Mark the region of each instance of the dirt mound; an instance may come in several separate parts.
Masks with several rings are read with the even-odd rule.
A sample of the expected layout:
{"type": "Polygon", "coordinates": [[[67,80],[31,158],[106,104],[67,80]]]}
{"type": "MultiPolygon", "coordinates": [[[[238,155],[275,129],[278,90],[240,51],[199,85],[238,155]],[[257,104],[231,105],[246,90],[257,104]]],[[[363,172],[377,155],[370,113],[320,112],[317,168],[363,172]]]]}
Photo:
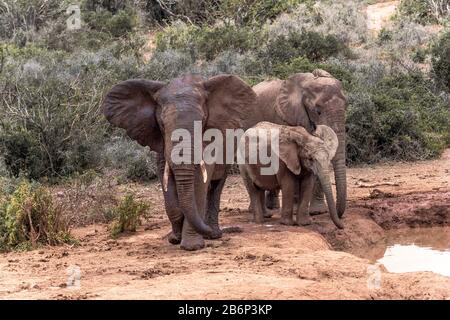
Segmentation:
{"type": "Polygon", "coordinates": [[[379,225],[385,229],[408,227],[437,226],[440,225],[450,225],[450,192],[430,192],[426,193],[412,194],[400,197],[387,199],[380,199],[364,202],[362,206],[370,210],[370,217],[379,225]]]}

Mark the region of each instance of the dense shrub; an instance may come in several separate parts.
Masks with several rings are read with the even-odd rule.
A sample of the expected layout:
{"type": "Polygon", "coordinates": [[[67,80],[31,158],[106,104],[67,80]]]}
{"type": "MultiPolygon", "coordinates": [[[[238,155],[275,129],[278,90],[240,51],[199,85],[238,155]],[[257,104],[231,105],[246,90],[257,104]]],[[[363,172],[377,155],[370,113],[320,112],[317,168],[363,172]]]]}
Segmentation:
{"type": "Polygon", "coordinates": [[[449,18],[450,12],[450,0],[402,0],[400,4],[399,10],[401,16],[406,16],[413,19],[415,21],[423,24],[434,23],[443,23],[449,18]]]}
{"type": "Polygon", "coordinates": [[[183,51],[171,50],[167,50],[165,51],[159,51],[155,52],[149,61],[141,68],[140,72],[142,77],[149,79],[166,81],[177,77],[192,70],[192,68],[194,61],[191,56],[187,53],[183,51]]]}
{"type": "Polygon", "coordinates": [[[10,39],[20,44],[24,45],[28,42],[33,40],[35,33],[46,27],[51,21],[63,15],[70,1],[50,0],[7,0],[0,2],[0,39],[10,39]]]}
{"type": "Polygon", "coordinates": [[[300,3],[307,3],[311,5],[316,1],[310,0],[283,0],[279,1],[267,0],[223,0],[221,4],[221,15],[225,18],[231,19],[238,25],[249,25],[257,23],[258,24],[264,23],[268,20],[272,20],[282,13],[290,12],[292,10],[300,3]]]}
{"type": "Polygon", "coordinates": [[[264,53],[265,58],[273,62],[286,62],[296,57],[303,56],[314,62],[321,61],[333,56],[346,52],[348,48],[334,36],[330,35],[323,35],[317,32],[303,30],[298,33],[290,33],[286,36],[280,36],[270,40],[264,53]]]}
{"type": "Polygon", "coordinates": [[[0,250],[23,249],[34,248],[40,244],[47,245],[55,245],[74,241],[69,232],[68,222],[63,220],[61,208],[53,201],[52,197],[48,191],[39,185],[33,185],[27,182],[22,182],[12,194],[6,197],[0,204],[0,250]]]}
{"type": "Polygon", "coordinates": [[[144,203],[140,201],[135,201],[133,194],[127,194],[124,198],[115,209],[113,209],[112,213],[115,218],[113,222],[109,226],[110,233],[113,238],[124,232],[135,232],[140,223],[142,218],[145,218],[148,214],[148,210],[149,206],[144,203]]]}
{"type": "Polygon", "coordinates": [[[219,9],[222,0],[190,0],[184,1],[162,0],[154,1],[156,0],[142,0],[141,3],[142,3],[141,7],[144,12],[147,21],[150,25],[167,24],[175,20],[180,20],[187,23],[199,25],[206,24],[213,24],[217,18],[220,18],[222,13],[219,9]]]}
{"type": "Polygon", "coordinates": [[[120,37],[125,36],[134,30],[138,24],[136,12],[130,8],[126,7],[127,8],[118,10],[114,13],[110,11],[103,9],[98,10],[94,11],[84,11],[83,18],[83,22],[85,22],[90,29],[102,32],[108,33],[114,37],[120,37]]]}
{"type": "Polygon", "coordinates": [[[261,46],[265,38],[263,30],[250,27],[239,27],[232,24],[227,24],[199,27],[179,22],[165,29],[157,35],[157,51],[165,51],[169,49],[183,51],[189,53],[194,60],[201,59],[211,60],[224,51],[233,50],[241,53],[261,46]]]}
{"type": "Polygon", "coordinates": [[[78,53],[74,55],[67,56],[57,52],[47,52],[41,56],[36,56],[32,59],[8,59],[2,74],[0,74],[0,83],[3,89],[1,95],[3,107],[0,111],[0,148],[4,156],[6,166],[12,175],[16,176],[21,173],[30,178],[37,179],[44,177],[58,177],[81,171],[94,166],[98,160],[98,146],[103,141],[106,124],[99,114],[99,107],[104,91],[112,84],[120,80],[132,77],[134,66],[132,60],[123,60],[119,62],[109,54],[78,53]]]}
{"type": "Polygon", "coordinates": [[[260,24],[273,19],[283,12],[288,12],[294,9],[299,3],[306,3],[311,6],[316,0],[281,0],[277,1],[269,0],[193,0],[184,1],[162,0],[157,1],[151,0],[141,0],[141,7],[150,24],[169,24],[175,20],[179,20],[189,24],[200,25],[213,25],[217,20],[230,21],[240,26],[260,24]]]}
{"type": "Polygon", "coordinates": [[[394,75],[388,75],[381,79],[377,85],[371,88],[366,92],[360,89],[349,94],[349,108],[347,116],[348,136],[348,159],[350,163],[370,163],[382,160],[414,160],[430,158],[440,154],[450,141],[450,110],[449,105],[431,91],[428,83],[421,74],[414,73],[406,74],[398,73],[394,75]]]}
{"type": "Polygon", "coordinates": [[[447,89],[447,91],[450,91],[450,30],[444,34],[432,48],[432,63],[433,75],[437,83],[447,89]]]}
{"type": "Polygon", "coordinates": [[[322,34],[329,34],[334,36],[347,45],[352,44],[360,44],[366,42],[367,38],[367,26],[365,14],[361,2],[342,0],[334,1],[322,1],[316,2],[313,6],[305,4],[295,8],[291,14],[282,14],[276,18],[274,22],[267,26],[270,37],[277,37],[281,35],[286,35],[293,32],[297,33],[304,29],[322,34]]]}
{"type": "Polygon", "coordinates": [[[124,178],[132,181],[145,182],[152,180],[156,178],[156,155],[147,148],[141,147],[135,142],[130,140],[128,137],[115,136],[105,143],[105,145],[102,151],[102,161],[101,166],[104,167],[117,169],[119,174],[124,178]]]}

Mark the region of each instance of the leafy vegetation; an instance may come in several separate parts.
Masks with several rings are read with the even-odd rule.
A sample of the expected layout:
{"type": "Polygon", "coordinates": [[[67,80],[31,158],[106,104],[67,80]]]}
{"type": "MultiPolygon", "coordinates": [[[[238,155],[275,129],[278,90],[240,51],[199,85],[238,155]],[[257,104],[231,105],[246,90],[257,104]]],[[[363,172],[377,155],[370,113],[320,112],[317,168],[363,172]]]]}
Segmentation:
{"type": "Polygon", "coordinates": [[[441,85],[449,91],[450,91],[450,30],[441,36],[441,38],[437,42],[432,48],[432,63],[433,75],[437,83],[441,85]]]}
{"type": "Polygon", "coordinates": [[[392,75],[384,77],[367,93],[362,95],[355,93],[350,94],[350,104],[348,114],[348,158],[350,163],[372,163],[387,158],[397,160],[416,160],[430,158],[440,154],[441,150],[450,143],[450,104],[444,102],[430,91],[430,87],[421,73],[392,75]]]}
{"type": "Polygon", "coordinates": [[[403,15],[411,18],[415,21],[423,24],[438,23],[447,23],[450,13],[450,0],[402,0],[400,4],[399,12],[403,15]]]}
{"type": "Polygon", "coordinates": [[[63,243],[73,243],[74,239],[70,236],[68,223],[63,218],[61,208],[53,200],[49,192],[42,186],[23,181],[15,189],[12,194],[0,195],[0,250],[22,250],[34,248],[40,245],[55,245],[63,243]]]}
{"type": "Polygon", "coordinates": [[[146,217],[149,206],[140,201],[135,201],[133,194],[127,194],[117,207],[112,210],[112,216],[115,217],[109,228],[111,236],[114,238],[120,234],[126,232],[135,232],[140,223],[142,218],[146,217]]]}

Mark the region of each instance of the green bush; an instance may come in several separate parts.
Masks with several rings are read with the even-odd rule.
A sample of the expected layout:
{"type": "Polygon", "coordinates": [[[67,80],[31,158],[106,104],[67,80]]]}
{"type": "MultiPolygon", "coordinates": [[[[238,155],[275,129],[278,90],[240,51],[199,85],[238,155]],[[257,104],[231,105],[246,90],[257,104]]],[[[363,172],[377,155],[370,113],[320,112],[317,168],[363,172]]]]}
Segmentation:
{"type": "Polygon", "coordinates": [[[166,28],[162,32],[158,33],[157,40],[157,51],[175,50],[182,51],[189,53],[194,60],[201,59],[212,60],[222,52],[232,50],[241,53],[261,46],[265,38],[264,31],[250,27],[240,27],[229,24],[200,27],[178,23],[173,26],[166,28]]]}
{"type": "Polygon", "coordinates": [[[432,73],[435,80],[438,84],[450,91],[450,30],[442,36],[432,48],[431,52],[432,56],[432,73]]]}
{"type": "Polygon", "coordinates": [[[114,238],[120,234],[124,232],[135,232],[142,218],[146,217],[149,206],[144,203],[140,201],[135,201],[133,194],[128,194],[111,213],[115,218],[113,222],[111,223],[109,228],[111,236],[114,238]]]}
{"type": "Polygon", "coordinates": [[[39,245],[57,245],[63,243],[73,243],[74,241],[69,232],[69,228],[67,223],[62,217],[61,207],[55,204],[49,192],[39,185],[32,185],[27,182],[22,182],[12,194],[5,196],[0,204],[0,250],[25,249],[35,248],[39,245]]]}
{"type": "Polygon", "coordinates": [[[420,74],[415,73],[405,74],[399,73],[395,75],[387,75],[375,86],[367,91],[361,88],[355,90],[349,94],[349,108],[347,114],[348,137],[347,146],[348,162],[353,163],[371,163],[383,160],[415,160],[431,158],[439,155],[450,141],[450,111],[448,103],[432,92],[426,79],[420,74]]]}
{"type": "Polygon", "coordinates": [[[218,20],[223,21],[230,21],[239,26],[245,26],[261,24],[273,19],[283,13],[292,11],[295,7],[301,3],[306,3],[311,6],[317,1],[313,0],[281,0],[277,1],[271,0],[211,0],[181,1],[171,1],[164,0],[160,1],[145,1],[143,8],[144,14],[151,25],[165,24],[169,24],[175,20],[180,20],[186,23],[200,26],[203,25],[214,25],[218,20]]]}
{"type": "Polygon", "coordinates": [[[144,0],[143,11],[147,21],[151,25],[164,25],[169,24],[175,20],[182,20],[183,22],[198,25],[209,24],[213,24],[217,19],[222,17],[221,12],[219,9],[222,0],[212,0],[178,1],[164,0],[160,1],[148,0],[144,0]]]}
{"type": "Polygon", "coordinates": [[[439,23],[443,23],[448,17],[449,13],[448,9],[450,6],[450,0],[435,0],[431,1],[419,0],[401,0],[399,8],[400,16],[406,16],[413,19],[416,22],[424,24],[439,23]]]}
{"type": "Polygon", "coordinates": [[[47,51],[46,54],[29,59],[16,58],[13,60],[8,58],[0,77],[0,84],[3,88],[0,94],[4,107],[0,111],[0,150],[2,151],[6,166],[12,175],[17,176],[21,173],[32,180],[47,177],[56,178],[95,167],[99,158],[98,151],[103,143],[107,126],[100,114],[100,105],[103,94],[113,83],[132,77],[136,67],[134,60],[117,60],[108,53],[78,53],[71,56],[47,51]]]}
{"type": "Polygon", "coordinates": [[[18,43],[24,45],[28,42],[32,41],[35,33],[45,28],[48,24],[62,16],[64,18],[64,13],[70,2],[65,0],[8,0],[0,2],[0,39],[5,40],[14,40],[18,43]]]}
{"type": "Polygon", "coordinates": [[[282,13],[290,12],[292,10],[301,3],[307,3],[311,5],[316,1],[310,0],[283,0],[279,1],[267,0],[224,0],[221,4],[221,12],[223,17],[231,19],[239,26],[265,23],[268,20],[272,20],[282,13]]]}
{"type": "Polygon", "coordinates": [[[303,31],[299,33],[290,33],[286,36],[280,36],[273,39],[268,42],[266,51],[264,53],[265,58],[273,62],[284,63],[296,57],[301,56],[305,57],[314,62],[322,61],[330,57],[335,56],[341,53],[345,53],[348,49],[337,37],[330,35],[323,35],[314,31],[301,30],[303,31]]]}
{"type": "Polygon", "coordinates": [[[133,31],[137,27],[138,23],[136,12],[129,8],[125,8],[127,9],[119,10],[114,13],[108,10],[102,9],[95,11],[86,11],[83,16],[83,20],[87,25],[90,29],[111,34],[115,38],[125,36],[133,31]]]}
{"type": "Polygon", "coordinates": [[[145,156],[135,160],[128,164],[128,168],[126,174],[126,178],[132,181],[137,182],[147,182],[152,180],[156,178],[156,166],[151,167],[156,163],[149,157],[145,156]]]}
{"type": "Polygon", "coordinates": [[[428,53],[428,50],[420,48],[417,48],[412,54],[411,58],[413,62],[418,63],[425,63],[428,53]]]}
{"type": "Polygon", "coordinates": [[[126,136],[115,136],[115,134],[107,141],[105,141],[105,145],[102,149],[101,154],[102,161],[100,165],[103,168],[113,168],[117,170],[117,174],[121,180],[130,180],[136,182],[147,182],[156,178],[156,154],[148,149],[140,146],[126,136]]]}

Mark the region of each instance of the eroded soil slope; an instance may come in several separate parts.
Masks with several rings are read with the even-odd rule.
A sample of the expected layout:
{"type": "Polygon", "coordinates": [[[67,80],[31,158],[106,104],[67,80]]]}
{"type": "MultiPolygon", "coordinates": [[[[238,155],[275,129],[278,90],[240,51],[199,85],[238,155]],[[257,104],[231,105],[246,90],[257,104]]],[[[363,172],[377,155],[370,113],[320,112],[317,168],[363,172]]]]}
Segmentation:
{"type": "Polygon", "coordinates": [[[368,285],[368,267],[371,262],[351,254],[382,239],[386,229],[407,226],[450,225],[450,149],[439,160],[404,164],[390,164],[349,170],[349,200],[344,230],[336,230],[327,215],[314,216],[315,223],[309,227],[287,227],[278,224],[278,213],[263,226],[252,223],[247,211],[248,199],[244,188],[238,176],[229,177],[224,191],[221,207],[221,226],[240,226],[242,233],[225,233],[223,239],[207,242],[207,248],[197,252],[187,252],[169,244],[165,238],[170,226],[164,214],[159,184],[127,186],[152,203],[153,217],[134,234],[123,236],[116,240],[110,239],[104,225],[96,225],[72,230],[80,240],[80,246],[48,247],[30,252],[0,254],[0,298],[61,299],[168,299],[172,298],[187,299],[342,299],[389,299],[450,298],[450,278],[427,272],[400,274],[392,274],[383,270],[379,289],[368,285]],[[78,265],[80,272],[80,288],[66,288],[68,275],[78,265]]]}

